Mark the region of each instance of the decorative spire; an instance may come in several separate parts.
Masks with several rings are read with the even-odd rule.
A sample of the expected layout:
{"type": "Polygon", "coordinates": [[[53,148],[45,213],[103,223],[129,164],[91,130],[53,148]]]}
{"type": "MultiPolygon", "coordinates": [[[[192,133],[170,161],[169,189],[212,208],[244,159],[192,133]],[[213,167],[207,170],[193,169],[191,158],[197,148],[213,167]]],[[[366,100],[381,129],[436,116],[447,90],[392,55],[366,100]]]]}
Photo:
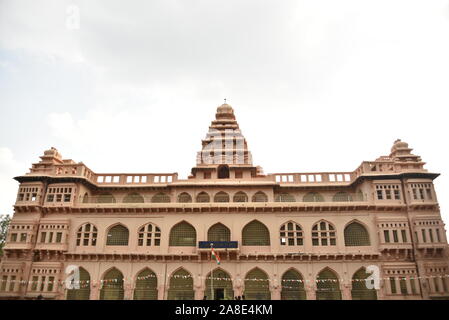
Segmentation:
{"type": "Polygon", "coordinates": [[[225,98],[225,103],[218,107],[215,115],[216,119],[212,121],[205,139],[202,142],[202,151],[198,152],[197,159],[197,165],[218,164],[241,164],[252,165],[252,157],[250,151],[248,150],[247,143],[241,132],[235,117],[233,108],[227,103],[225,98]]]}

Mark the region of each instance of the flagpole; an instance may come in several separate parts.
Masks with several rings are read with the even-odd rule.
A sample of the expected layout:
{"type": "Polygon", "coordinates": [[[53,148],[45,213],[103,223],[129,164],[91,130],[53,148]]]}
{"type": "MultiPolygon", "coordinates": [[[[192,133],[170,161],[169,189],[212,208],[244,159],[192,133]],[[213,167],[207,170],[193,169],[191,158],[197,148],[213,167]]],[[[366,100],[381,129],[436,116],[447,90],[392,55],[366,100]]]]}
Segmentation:
{"type": "Polygon", "coordinates": [[[212,259],[213,241],[210,245],[211,245],[211,260],[212,264],[211,271],[211,292],[212,300],[214,300],[214,296],[213,281],[213,271],[214,261],[212,259]]]}

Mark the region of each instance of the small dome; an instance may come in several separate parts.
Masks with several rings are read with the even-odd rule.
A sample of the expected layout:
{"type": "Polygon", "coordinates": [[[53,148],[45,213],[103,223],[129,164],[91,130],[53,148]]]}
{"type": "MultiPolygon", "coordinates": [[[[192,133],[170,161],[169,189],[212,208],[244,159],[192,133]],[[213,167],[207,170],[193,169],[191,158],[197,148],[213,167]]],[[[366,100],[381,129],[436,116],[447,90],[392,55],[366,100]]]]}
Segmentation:
{"type": "Polygon", "coordinates": [[[234,112],[232,107],[226,103],[223,104],[217,108],[217,113],[232,113],[234,112]]]}
{"type": "Polygon", "coordinates": [[[394,142],[393,149],[399,149],[408,148],[408,143],[404,142],[399,139],[398,139],[394,142]]]}
{"type": "Polygon", "coordinates": [[[51,148],[51,149],[44,151],[44,156],[48,156],[52,157],[61,158],[61,156],[56,148],[52,147],[51,148]]]}
{"type": "Polygon", "coordinates": [[[226,103],[223,104],[217,108],[216,118],[219,119],[235,119],[234,112],[233,108],[229,105],[226,103]]]}

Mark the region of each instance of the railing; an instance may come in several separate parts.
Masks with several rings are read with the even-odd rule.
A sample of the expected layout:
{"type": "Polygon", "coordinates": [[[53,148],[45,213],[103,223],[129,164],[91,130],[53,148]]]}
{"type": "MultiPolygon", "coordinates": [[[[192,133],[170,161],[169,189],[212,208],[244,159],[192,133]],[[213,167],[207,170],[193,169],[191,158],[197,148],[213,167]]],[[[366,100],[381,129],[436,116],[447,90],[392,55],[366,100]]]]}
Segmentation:
{"type": "Polygon", "coordinates": [[[342,172],[330,173],[322,172],[320,173],[276,173],[268,175],[272,176],[276,182],[281,183],[303,184],[304,183],[327,184],[332,183],[339,184],[344,183],[348,183],[354,180],[355,176],[354,172],[342,172]]]}
{"type": "MultiPolygon", "coordinates": [[[[114,173],[106,174],[96,174],[85,166],[84,164],[62,164],[60,165],[56,165],[46,173],[55,176],[83,177],[85,178],[94,184],[105,185],[126,185],[159,184],[171,183],[177,180],[177,173],[145,174],[112,174],[114,173]]],[[[34,172],[30,174],[33,175],[38,174],[38,172],[34,172]]]]}
{"type": "Polygon", "coordinates": [[[273,204],[273,203],[277,204],[284,203],[282,204],[305,203],[309,204],[320,203],[340,203],[363,202],[368,202],[367,198],[361,194],[350,194],[338,196],[335,200],[333,199],[335,195],[326,195],[327,198],[313,197],[313,200],[304,200],[303,198],[305,195],[295,198],[295,201],[282,201],[252,202],[250,196],[248,196],[248,202],[236,202],[232,201],[233,196],[230,196],[230,201],[226,202],[214,202],[212,196],[210,202],[199,202],[195,201],[194,196],[192,201],[188,202],[178,202],[178,199],[172,196],[166,195],[158,195],[158,199],[154,199],[153,195],[130,194],[128,195],[118,197],[111,195],[95,196],[81,197],[76,202],[80,205],[92,204],[117,205],[129,205],[150,204],[154,205],[167,204],[174,204],[182,206],[196,205],[207,206],[215,205],[222,206],[230,205],[231,204],[241,206],[252,204],[263,205],[268,203],[273,204]]]}

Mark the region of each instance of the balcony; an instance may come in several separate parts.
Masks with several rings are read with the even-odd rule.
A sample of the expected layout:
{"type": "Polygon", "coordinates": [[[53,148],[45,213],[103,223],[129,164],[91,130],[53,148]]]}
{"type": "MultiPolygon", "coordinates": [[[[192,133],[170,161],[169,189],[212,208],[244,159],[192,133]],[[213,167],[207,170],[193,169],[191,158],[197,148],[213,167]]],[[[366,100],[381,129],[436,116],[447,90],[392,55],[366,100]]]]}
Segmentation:
{"type": "Polygon", "coordinates": [[[199,241],[198,244],[198,249],[202,251],[203,250],[209,250],[213,247],[214,249],[221,250],[239,250],[238,241],[199,241]]]}

